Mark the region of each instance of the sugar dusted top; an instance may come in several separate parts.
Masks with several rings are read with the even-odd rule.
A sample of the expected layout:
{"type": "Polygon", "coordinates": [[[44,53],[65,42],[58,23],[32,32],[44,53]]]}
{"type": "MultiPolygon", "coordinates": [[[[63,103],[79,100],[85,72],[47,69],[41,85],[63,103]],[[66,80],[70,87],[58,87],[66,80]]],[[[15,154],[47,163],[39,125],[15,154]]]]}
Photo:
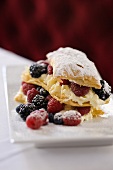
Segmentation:
{"type": "Polygon", "coordinates": [[[60,48],[57,50],[53,52],[48,53],[47,56],[47,57],[49,61],[53,67],[53,76],[59,77],[62,76],[66,77],[65,72],[68,72],[68,75],[70,75],[70,77],[83,77],[87,76],[90,77],[94,77],[98,83],[99,85],[100,81],[100,77],[94,64],[94,63],[87,58],[86,54],[78,50],[70,48],[71,47],[68,47],[64,48],[60,48]]]}

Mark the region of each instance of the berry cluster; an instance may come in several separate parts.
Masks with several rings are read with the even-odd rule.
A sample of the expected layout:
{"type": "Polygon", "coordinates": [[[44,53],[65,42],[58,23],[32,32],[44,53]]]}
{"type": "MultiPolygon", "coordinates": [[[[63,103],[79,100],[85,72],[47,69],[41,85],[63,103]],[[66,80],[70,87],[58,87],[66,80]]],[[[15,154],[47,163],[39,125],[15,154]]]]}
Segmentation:
{"type": "Polygon", "coordinates": [[[104,100],[108,99],[111,94],[111,88],[105,80],[100,80],[101,85],[102,85],[101,89],[97,89],[93,88],[91,89],[97,94],[100,99],[104,100]]]}
{"type": "Polygon", "coordinates": [[[28,104],[19,104],[21,105],[17,106],[16,111],[24,121],[26,121],[27,126],[33,129],[38,129],[41,125],[45,125],[49,121],[48,116],[49,112],[50,113],[54,114],[64,109],[64,105],[60,103],[60,102],[53,98],[49,95],[48,91],[47,91],[43,88],[40,86],[31,84],[24,82],[22,82],[22,90],[27,99],[28,104]],[[41,123],[42,121],[43,120],[43,124],[41,123]],[[42,118],[43,116],[43,119],[42,118]]]}
{"type": "MultiPolygon", "coordinates": [[[[26,121],[27,126],[32,129],[37,129],[41,127],[39,126],[45,125],[49,122],[51,122],[55,124],[62,125],[73,126],[77,126],[81,121],[81,116],[82,116],[89,113],[90,111],[90,107],[78,107],[74,109],[76,110],[65,111],[65,113],[60,112],[64,109],[64,107],[65,105],[61,103],[52,97],[45,89],[40,86],[22,82],[22,89],[27,98],[27,104],[19,104],[21,105],[17,106],[16,111],[24,121],[26,121]]],[[[68,85],[71,83],[67,80],[62,80],[62,82],[63,84],[60,85],[66,84],[68,85]]],[[[73,86],[78,86],[75,84],[71,84],[73,86]]],[[[85,88],[85,92],[89,90],[85,88]]],[[[73,89],[75,88],[71,88],[73,89]]]]}

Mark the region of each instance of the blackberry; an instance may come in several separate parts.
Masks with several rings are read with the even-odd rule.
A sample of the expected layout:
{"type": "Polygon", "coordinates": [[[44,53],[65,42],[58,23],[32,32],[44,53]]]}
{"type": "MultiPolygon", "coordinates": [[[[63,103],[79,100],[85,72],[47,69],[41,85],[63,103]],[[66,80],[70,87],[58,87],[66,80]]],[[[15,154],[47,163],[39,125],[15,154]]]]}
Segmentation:
{"type": "Polygon", "coordinates": [[[45,97],[49,95],[49,92],[47,91],[43,88],[41,88],[40,91],[40,95],[44,96],[45,97]]]}
{"type": "Polygon", "coordinates": [[[63,123],[62,113],[56,113],[54,116],[54,123],[57,124],[62,125],[63,123]]]}
{"type": "Polygon", "coordinates": [[[20,109],[24,104],[21,104],[16,107],[16,112],[19,113],[20,109]]]}
{"type": "Polygon", "coordinates": [[[27,103],[29,104],[22,104],[20,107],[20,108],[19,112],[18,112],[21,118],[25,121],[28,115],[30,115],[31,112],[37,109],[35,105],[31,103],[27,103]]]}
{"type": "Polygon", "coordinates": [[[42,74],[47,73],[47,64],[43,63],[34,63],[36,64],[32,64],[29,69],[30,71],[30,75],[35,78],[37,78],[41,76],[42,74]]]}
{"type": "Polygon", "coordinates": [[[108,98],[109,98],[109,97],[111,94],[111,88],[105,80],[100,80],[101,85],[102,85],[101,89],[97,89],[93,88],[92,89],[98,96],[100,99],[105,100],[108,98]]]}
{"type": "Polygon", "coordinates": [[[42,87],[37,85],[36,90],[40,92],[40,90],[42,87]]]}
{"type": "Polygon", "coordinates": [[[44,96],[42,96],[38,94],[33,98],[32,102],[38,109],[43,108],[45,108],[46,110],[47,106],[47,101],[44,96]]]}
{"type": "Polygon", "coordinates": [[[50,123],[54,123],[54,114],[50,113],[49,112],[48,117],[50,123]]]}

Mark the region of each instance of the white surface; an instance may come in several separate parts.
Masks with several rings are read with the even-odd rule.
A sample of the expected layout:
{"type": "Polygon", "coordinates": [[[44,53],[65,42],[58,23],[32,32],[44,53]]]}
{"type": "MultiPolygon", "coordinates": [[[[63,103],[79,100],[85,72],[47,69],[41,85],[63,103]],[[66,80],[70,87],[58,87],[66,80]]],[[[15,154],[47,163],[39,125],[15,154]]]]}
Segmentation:
{"type": "Polygon", "coordinates": [[[86,147],[64,148],[53,148],[49,149],[45,148],[41,149],[35,148],[33,144],[11,144],[9,141],[9,133],[7,117],[6,101],[5,98],[3,81],[2,72],[2,66],[5,65],[17,65],[29,63],[30,62],[26,60],[17,56],[17,55],[8,52],[2,49],[0,49],[0,80],[0,96],[1,100],[0,105],[0,170],[21,170],[54,170],[64,170],[62,169],[69,170],[76,170],[74,169],[83,170],[101,170],[99,169],[106,170],[113,170],[113,146],[90,147],[86,147]]]}
{"type": "MultiPolygon", "coordinates": [[[[6,102],[8,98],[8,100],[7,105],[8,103],[8,110],[9,124],[11,137],[11,141],[14,142],[32,142],[36,144],[38,146],[44,147],[69,146],[82,146],[89,145],[87,146],[94,145],[102,145],[113,144],[113,115],[112,111],[111,114],[112,115],[107,118],[102,117],[98,118],[88,121],[82,123],[81,125],[72,127],[67,126],[63,126],[57,125],[50,123],[46,126],[42,126],[39,130],[35,130],[35,131],[28,128],[27,127],[15,110],[16,106],[20,103],[15,102],[14,99],[15,94],[16,94],[20,87],[21,80],[20,78],[22,73],[25,68],[25,66],[20,65],[18,66],[8,66],[4,68],[3,69],[4,81],[6,96],[6,102]]],[[[111,102],[110,106],[105,104],[105,109],[108,110],[107,112],[109,114],[109,110],[113,110],[113,100],[111,98],[111,102]]]]}

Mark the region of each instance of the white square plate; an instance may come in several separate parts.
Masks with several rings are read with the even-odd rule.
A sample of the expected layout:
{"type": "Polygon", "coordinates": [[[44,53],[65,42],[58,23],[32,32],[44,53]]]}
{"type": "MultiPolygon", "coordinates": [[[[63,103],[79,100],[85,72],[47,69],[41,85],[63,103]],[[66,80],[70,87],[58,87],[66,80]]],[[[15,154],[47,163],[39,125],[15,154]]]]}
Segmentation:
{"type": "Polygon", "coordinates": [[[69,146],[67,147],[76,146],[81,146],[102,145],[108,145],[113,144],[113,102],[112,98],[111,101],[109,105],[104,106],[105,112],[106,112],[105,116],[96,118],[92,120],[88,121],[85,122],[78,126],[72,127],[65,126],[59,125],[55,125],[51,123],[48,124],[50,125],[43,126],[38,130],[32,130],[27,127],[25,123],[19,116],[16,112],[15,109],[18,104],[18,103],[14,101],[14,97],[17,92],[19,89],[21,81],[21,74],[24,69],[25,66],[19,65],[21,66],[8,66],[4,68],[3,69],[4,84],[6,97],[8,112],[9,127],[10,135],[11,142],[31,142],[35,144],[39,147],[64,147],[69,146]]]}

